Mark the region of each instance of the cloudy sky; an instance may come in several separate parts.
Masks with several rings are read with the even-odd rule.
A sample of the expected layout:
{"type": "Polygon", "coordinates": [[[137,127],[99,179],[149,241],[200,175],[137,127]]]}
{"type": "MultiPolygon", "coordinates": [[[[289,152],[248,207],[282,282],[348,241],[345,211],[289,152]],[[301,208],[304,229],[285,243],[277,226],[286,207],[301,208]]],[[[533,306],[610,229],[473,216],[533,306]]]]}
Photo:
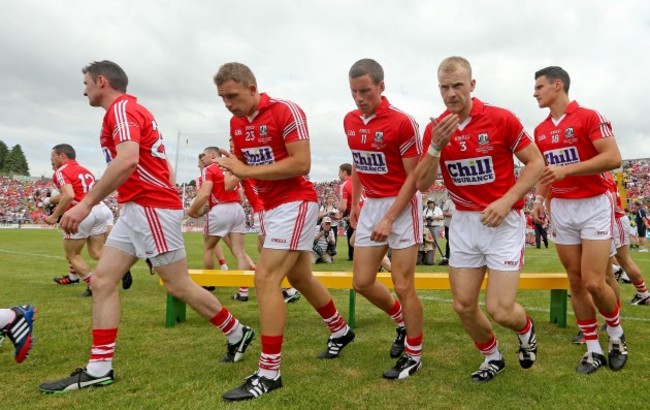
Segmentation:
{"type": "Polygon", "coordinates": [[[529,131],[546,116],[532,97],[534,70],[550,65],[562,65],[572,76],[571,96],[587,107],[596,108],[612,121],[624,158],[650,157],[650,115],[645,111],[650,88],[648,84],[650,25],[650,6],[643,0],[610,1],[600,0],[491,1],[359,0],[249,1],[165,0],[57,1],[3,0],[0,15],[0,139],[10,146],[20,143],[29,161],[31,175],[51,175],[49,157],[51,146],[65,141],[77,149],[79,161],[100,176],[104,166],[97,139],[104,110],[90,107],[83,93],[81,67],[94,60],[110,59],[121,65],[130,77],[129,91],[154,113],[163,133],[172,162],[178,161],[179,180],[188,180],[196,175],[195,157],[204,146],[227,143],[229,115],[217,95],[211,78],[221,64],[231,61],[244,62],[255,71],[260,89],[274,96],[295,101],[307,114],[312,139],[312,180],[322,181],[336,178],[338,164],[351,161],[342,129],[342,117],[354,107],[348,88],[347,72],[352,63],[367,56],[380,62],[386,71],[386,95],[395,106],[414,115],[423,130],[428,118],[444,110],[437,88],[436,68],[442,58],[460,54],[471,61],[477,83],[475,97],[515,111],[529,131]]]}

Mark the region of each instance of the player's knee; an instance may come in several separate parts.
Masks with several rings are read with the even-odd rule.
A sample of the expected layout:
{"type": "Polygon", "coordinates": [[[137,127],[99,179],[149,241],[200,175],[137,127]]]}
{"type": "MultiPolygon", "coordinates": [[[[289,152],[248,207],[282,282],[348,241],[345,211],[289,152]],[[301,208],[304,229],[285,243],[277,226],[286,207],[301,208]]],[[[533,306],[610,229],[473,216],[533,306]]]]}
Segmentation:
{"type": "Polygon", "coordinates": [[[492,319],[498,323],[502,325],[509,322],[512,318],[512,312],[513,306],[508,306],[501,303],[496,303],[492,304],[487,304],[487,312],[492,319]]]}
{"type": "Polygon", "coordinates": [[[584,287],[589,293],[593,295],[597,295],[601,293],[606,286],[607,288],[607,284],[604,278],[598,277],[590,277],[583,280],[584,287]]]}
{"type": "Polygon", "coordinates": [[[453,309],[459,316],[468,315],[472,314],[477,308],[476,304],[469,300],[458,298],[454,298],[452,305],[453,309]]]}
{"type": "Polygon", "coordinates": [[[266,274],[262,271],[257,270],[254,278],[255,288],[262,291],[269,289],[278,287],[280,284],[278,280],[274,276],[270,274],[266,274]]]}
{"type": "Polygon", "coordinates": [[[398,296],[400,300],[404,300],[410,298],[415,294],[415,290],[412,282],[408,280],[401,281],[394,281],[394,291],[398,296]]]}
{"type": "Polygon", "coordinates": [[[366,278],[355,276],[353,279],[353,289],[357,292],[363,295],[369,292],[375,282],[375,278],[366,278]]]}

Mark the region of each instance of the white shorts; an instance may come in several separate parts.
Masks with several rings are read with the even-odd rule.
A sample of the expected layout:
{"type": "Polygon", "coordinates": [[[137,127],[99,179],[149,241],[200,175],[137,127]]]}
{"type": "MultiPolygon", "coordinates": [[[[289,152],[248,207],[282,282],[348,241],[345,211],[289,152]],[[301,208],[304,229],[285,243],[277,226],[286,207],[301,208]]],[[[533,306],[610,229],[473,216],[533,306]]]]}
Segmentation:
{"type": "Polygon", "coordinates": [[[264,224],[264,211],[262,210],[263,211],[258,211],[253,213],[253,218],[254,228],[256,232],[257,236],[265,236],[266,232],[264,224]]]}
{"type": "Polygon", "coordinates": [[[246,219],[244,211],[241,205],[237,202],[232,202],[228,203],[221,203],[214,205],[206,215],[206,221],[204,225],[204,234],[207,236],[214,236],[223,237],[230,233],[234,233],[245,234],[246,230],[246,219]]]}
{"type": "Polygon", "coordinates": [[[612,238],[612,228],[614,217],[614,207],[609,192],[598,196],[578,199],[551,198],[551,204],[552,224],[551,237],[554,242],[560,245],[579,245],[584,240],[608,240],[612,238]]]}
{"type": "Polygon", "coordinates": [[[361,210],[356,230],[355,247],[368,247],[388,245],[391,249],[404,249],[422,243],[423,236],[422,217],[422,199],[419,193],[412,198],[410,202],[394,222],[390,233],[386,241],[380,242],[371,241],[370,237],[374,228],[381,220],[395,201],[396,197],[378,198],[367,198],[361,210]]]}
{"type": "Polygon", "coordinates": [[[520,210],[511,210],[501,224],[495,228],[485,226],[481,222],[481,212],[461,211],[456,210],[450,225],[450,255],[449,266],[456,268],[480,268],[485,266],[489,269],[499,271],[520,271],[524,264],[524,256],[526,223],[524,213],[520,210]]]}
{"type": "Polygon", "coordinates": [[[266,232],[266,236],[263,247],[269,249],[311,251],[314,240],[314,230],[317,225],[318,213],[318,204],[315,202],[301,201],[296,201],[283,204],[270,210],[264,212],[264,227],[266,232]]]}
{"type": "Polygon", "coordinates": [[[108,230],[107,220],[106,215],[109,214],[112,216],[110,209],[103,203],[99,203],[92,208],[89,214],[80,224],[78,228],[78,232],[74,234],[67,234],[63,232],[64,239],[70,239],[74,240],[79,239],[87,239],[88,237],[102,235],[108,230]]]}
{"type": "Polygon", "coordinates": [[[631,230],[629,218],[626,216],[619,218],[615,218],[613,226],[613,240],[616,250],[622,247],[630,244],[630,232],[631,230]]]}
{"type": "Polygon", "coordinates": [[[105,246],[111,246],[138,258],[149,258],[175,250],[184,250],[184,243],[182,235],[182,222],[184,214],[184,210],[165,209],[148,207],[144,207],[133,202],[128,202],[123,205],[120,211],[120,215],[106,241],[105,246]]]}

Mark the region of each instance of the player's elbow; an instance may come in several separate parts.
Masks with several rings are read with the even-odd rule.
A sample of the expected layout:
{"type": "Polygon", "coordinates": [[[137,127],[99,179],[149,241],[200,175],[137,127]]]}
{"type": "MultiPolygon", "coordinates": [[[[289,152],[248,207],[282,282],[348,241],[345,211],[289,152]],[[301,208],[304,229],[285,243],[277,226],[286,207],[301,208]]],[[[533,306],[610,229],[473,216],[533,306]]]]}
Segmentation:
{"type": "Polygon", "coordinates": [[[295,173],[298,175],[308,175],[310,172],[311,166],[311,162],[309,158],[305,158],[307,159],[298,159],[296,160],[294,165],[295,173]]]}
{"type": "Polygon", "coordinates": [[[433,179],[427,178],[416,178],[415,181],[415,185],[418,191],[423,192],[427,191],[430,188],[433,183],[433,179]]]}
{"type": "Polygon", "coordinates": [[[608,166],[609,170],[619,168],[622,166],[622,158],[620,153],[621,152],[617,150],[616,152],[611,155],[608,156],[608,166]]]}

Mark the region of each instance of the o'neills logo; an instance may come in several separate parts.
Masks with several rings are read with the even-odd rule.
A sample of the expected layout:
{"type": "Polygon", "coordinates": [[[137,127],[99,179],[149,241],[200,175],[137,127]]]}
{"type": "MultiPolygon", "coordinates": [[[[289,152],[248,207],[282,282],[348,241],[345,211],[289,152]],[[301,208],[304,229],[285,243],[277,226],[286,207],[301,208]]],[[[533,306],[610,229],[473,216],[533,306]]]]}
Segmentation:
{"type": "Polygon", "coordinates": [[[576,147],[567,147],[565,148],[557,149],[544,152],[544,157],[548,165],[562,166],[566,165],[580,162],[579,154],[576,147]]]}
{"type": "Polygon", "coordinates": [[[454,161],[445,161],[444,164],[449,174],[454,185],[458,186],[473,185],[477,185],[489,183],[495,180],[495,176],[493,162],[491,156],[486,156],[484,157],[466,159],[454,161]]]}
{"type": "Polygon", "coordinates": [[[355,166],[357,171],[368,174],[386,174],[388,171],[385,157],[383,152],[367,151],[353,151],[352,153],[355,166]]]}
{"type": "Polygon", "coordinates": [[[271,242],[275,243],[279,243],[284,244],[288,241],[287,240],[282,238],[271,238],[271,242]]]}
{"type": "Polygon", "coordinates": [[[242,152],[248,165],[255,166],[269,164],[274,163],[274,157],[272,148],[268,146],[262,146],[264,147],[248,148],[243,148],[242,152]]]}

